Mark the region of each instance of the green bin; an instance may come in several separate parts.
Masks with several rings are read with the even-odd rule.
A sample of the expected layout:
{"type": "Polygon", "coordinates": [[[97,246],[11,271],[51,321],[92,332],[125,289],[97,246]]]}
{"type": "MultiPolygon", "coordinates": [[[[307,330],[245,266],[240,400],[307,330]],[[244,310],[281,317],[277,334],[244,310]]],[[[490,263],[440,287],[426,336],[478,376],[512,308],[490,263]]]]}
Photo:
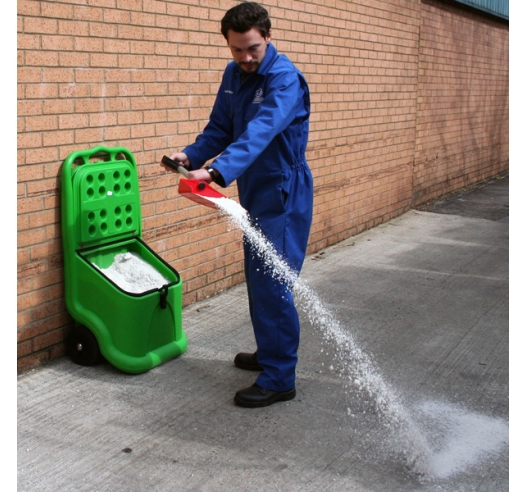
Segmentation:
{"type": "Polygon", "coordinates": [[[136,162],[130,151],[123,147],[110,148],[99,146],[89,150],[74,152],[67,157],[62,168],[62,226],[65,274],[65,296],[66,306],[75,323],[67,339],[67,350],[73,361],[82,365],[96,364],[101,355],[115,367],[125,372],[135,374],[146,372],[154,367],[183,353],[187,346],[187,339],[182,329],[182,280],[177,271],[155,253],[142,239],[140,198],[136,162]],[[163,277],[163,281],[144,291],[137,291],[115,280],[108,272],[118,255],[133,256],[141,263],[163,277]]]}

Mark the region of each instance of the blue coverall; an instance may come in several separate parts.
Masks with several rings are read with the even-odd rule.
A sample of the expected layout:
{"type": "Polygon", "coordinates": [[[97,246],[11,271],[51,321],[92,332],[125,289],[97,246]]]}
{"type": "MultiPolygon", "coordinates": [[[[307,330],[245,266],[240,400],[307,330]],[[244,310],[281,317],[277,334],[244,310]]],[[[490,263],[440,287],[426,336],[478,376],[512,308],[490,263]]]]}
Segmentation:
{"type": "MultiPolygon", "coordinates": [[[[194,143],[183,150],[194,169],[200,168],[210,159],[219,155],[211,165],[223,178],[222,187],[237,180],[240,203],[295,273],[299,273],[305,257],[312,217],[313,201],[313,187],[312,176],[305,157],[308,135],[310,107],[309,91],[305,78],[285,55],[279,55],[271,42],[258,71],[241,82],[241,70],[234,61],[228,64],[208,123],[194,143]]],[[[260,387],[275,391],[287,391],[295,387],[295,371],[300,333],[299,321],[290,286],[282,284],[267,273],[262,261],[244,241],[246,277],[250,312],[257,346],[257,359],[263,370],[255,381],[260,387]]]]}

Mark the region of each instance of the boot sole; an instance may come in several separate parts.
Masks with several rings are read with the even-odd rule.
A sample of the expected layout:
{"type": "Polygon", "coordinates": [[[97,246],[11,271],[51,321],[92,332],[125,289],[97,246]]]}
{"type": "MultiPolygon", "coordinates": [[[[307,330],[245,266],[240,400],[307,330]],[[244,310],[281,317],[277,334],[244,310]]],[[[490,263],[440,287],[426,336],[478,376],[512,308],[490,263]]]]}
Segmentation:
{"type": "Polygon", "coordinates": [[[281,392],[266,400],[258,401],[247,401],[235,396],[234,401],[236,405],[247,408],[258,408],[265,407],[277,402],[284,401],[288,401],[293,399],[296,395],[296,389],[284,392],[281,392]]]}

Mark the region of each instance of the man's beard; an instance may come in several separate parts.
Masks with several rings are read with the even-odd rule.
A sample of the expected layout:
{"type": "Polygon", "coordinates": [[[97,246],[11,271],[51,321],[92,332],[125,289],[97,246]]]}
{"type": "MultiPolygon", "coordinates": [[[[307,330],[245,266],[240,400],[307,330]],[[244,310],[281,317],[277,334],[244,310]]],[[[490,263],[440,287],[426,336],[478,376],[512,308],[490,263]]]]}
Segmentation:
{"type": "Polygon", "coordinates": [[[247,74],[255,73],[257,71],[260,64],[259,62],[251,62],[249,63],[240,63],[238,64],[242,71],[247,74]]]}

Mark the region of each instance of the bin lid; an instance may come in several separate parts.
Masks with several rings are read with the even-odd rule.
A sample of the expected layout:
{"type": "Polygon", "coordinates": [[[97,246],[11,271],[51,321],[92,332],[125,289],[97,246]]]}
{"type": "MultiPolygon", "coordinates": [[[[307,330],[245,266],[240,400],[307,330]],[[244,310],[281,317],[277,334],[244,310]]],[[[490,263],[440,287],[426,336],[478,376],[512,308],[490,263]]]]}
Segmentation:
{"type": "Polygon", "coordinates": [[[141,237],[141,216],[139,186],[135,159],[126,149],[97,147],[98,148],[72,154],[65,162],[70,172],[63,173],[64,185],[70,190],[63,189],[63,212],[69,216],[67,223],[72,227],[67,227],[63,234],[72,234],[71,240],[75,249],[102,244],[131,236],[141,237]]]}

